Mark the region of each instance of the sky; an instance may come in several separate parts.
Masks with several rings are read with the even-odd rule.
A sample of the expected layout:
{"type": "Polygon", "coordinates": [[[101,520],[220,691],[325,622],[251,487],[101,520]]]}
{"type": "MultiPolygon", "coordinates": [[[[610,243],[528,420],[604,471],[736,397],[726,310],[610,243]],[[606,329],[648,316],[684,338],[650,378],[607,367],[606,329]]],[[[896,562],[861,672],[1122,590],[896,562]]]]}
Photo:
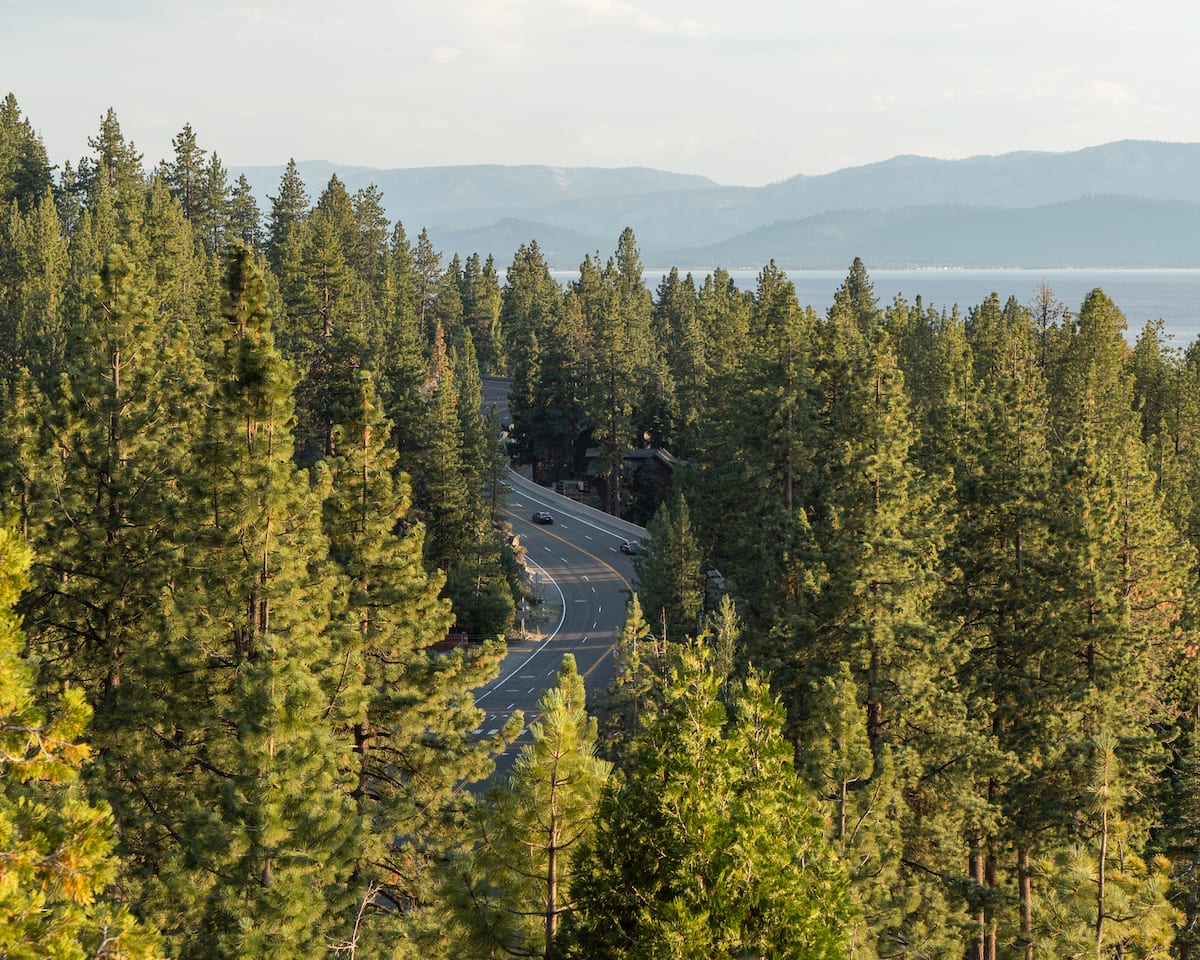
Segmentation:
{"type": "Polygon", "coordinates": [[[149,166],[173,155],[172,139],[189,123],[202,149],[216,151],[226,167],[284,164],[289,158],[384,168],[490,163],[614,167],[642,166],[706,176],[722,184],[754,186],[912,154],[948,159],[1024,150],[1069,151],[1127,138],[1200,143],[1200,71],[1196,64],[1200,6],[1189,0],[590,0],[340,0],[335,3],[240,3],[229,0],[0,0],[0,95],[11,92],[57,164],[79,161],[109,107],[149,166]]]}

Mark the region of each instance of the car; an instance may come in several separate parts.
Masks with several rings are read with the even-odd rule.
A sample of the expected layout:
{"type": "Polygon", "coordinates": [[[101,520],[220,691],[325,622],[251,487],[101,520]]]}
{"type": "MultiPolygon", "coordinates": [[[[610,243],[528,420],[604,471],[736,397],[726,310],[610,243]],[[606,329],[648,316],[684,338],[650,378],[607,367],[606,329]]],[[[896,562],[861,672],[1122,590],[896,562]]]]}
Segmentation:
{"type": "Polygon", "coordinates": [[[638,541],[634,540],[627,540],[622,543],[619,548],[622,553],[629,555],[633,555],[638,553],[639,547],[638,541]]]}
{"type": "Polygon", "coordinates": [[[549,512],[543,511],[539,511],[532,514],[532,519],[534,523],[546,525],[553,524],[554,520],[553,516],[549,512]]]}

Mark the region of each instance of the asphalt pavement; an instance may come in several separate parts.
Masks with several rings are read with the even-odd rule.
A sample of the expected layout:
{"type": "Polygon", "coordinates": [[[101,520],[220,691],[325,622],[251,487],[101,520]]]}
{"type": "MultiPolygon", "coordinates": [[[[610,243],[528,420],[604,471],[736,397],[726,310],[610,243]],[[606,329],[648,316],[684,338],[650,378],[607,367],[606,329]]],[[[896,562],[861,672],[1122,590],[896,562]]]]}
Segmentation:
{"type": "Polygon", "coordinates": [[[505,514],[524,549],[538,602],[524,612],[524,636],[519,622],[511,637],[496,680],[478,689],[475,703],[487,713],[478,735],[495,735],[517,709],[524,713],[525,726],[518,740],[496,759],[498,775],[506,773],[522,745],[529,742],[528,725],[537,718],[537,704],[544,691],[553,685],[564,654],[573,653],[584,680],[591,711],[613,678],[615,639],[623,623],[633,577],[632,558],[619,551],[622,541],[643,537],[644,529],[558,495],[513,471],[505,478],[505,514]],[[531,518],[535,511],[548,511],[555,521],[548,525],[534,523],[531,518]]]}

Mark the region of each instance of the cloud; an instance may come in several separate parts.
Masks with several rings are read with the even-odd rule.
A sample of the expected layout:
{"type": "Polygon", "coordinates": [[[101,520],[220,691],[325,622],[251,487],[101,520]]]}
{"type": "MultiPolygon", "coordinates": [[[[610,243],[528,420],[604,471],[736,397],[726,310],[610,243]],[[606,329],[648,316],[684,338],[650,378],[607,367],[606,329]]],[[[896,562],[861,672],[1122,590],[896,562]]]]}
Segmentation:
{"type": "Polygon", "coordinates": [[[648,33],[678,35],[692,37],[702,36],[710,32],[702,23],[689,18],[666,20],[626,0],[566,0],[567,5],[576,8],[592,19],[627,25],[648,33]]]}
{"type": "Polygon", "coordinates": [[[1094,85],[1094,94],[1099,99],[1114,106],[1127,106],[1135,102],[1135,97],[1124,87],[1118,84],[1102,80],[1097,80],[1094,85]]]}
{"type": "Polygon", "coordinates": [[[463,54],[460,48],[448,46],[435,46],[430,52],[431,57],[436,63],[443,64],[451,63],[458,59],[463,54]]]}

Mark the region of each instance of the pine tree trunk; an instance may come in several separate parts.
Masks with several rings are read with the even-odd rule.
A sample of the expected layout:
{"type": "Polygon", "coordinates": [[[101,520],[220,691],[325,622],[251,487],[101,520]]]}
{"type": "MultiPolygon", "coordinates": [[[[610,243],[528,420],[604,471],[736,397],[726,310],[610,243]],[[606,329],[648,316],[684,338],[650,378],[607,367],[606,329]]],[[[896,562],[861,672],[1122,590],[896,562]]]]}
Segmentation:
{"type": "Polygon", "coordinates": [[[1032,882],[1030,872],[1030,859],[1028,851],[1023,848],[1018,848],[1018,885],[1020,908],[1020,935],[1024,945],[1024,960],[1034,960],[1034,945],[1032,925],[1032,882]]]}
{"type": "MultiPolygon", "coordinates": [[[[971,850],[969,864],[969,873],[978,890],[982,889],[984,878],[984,872],[982,846],[982,838],[978,835],[971,838],[971,850]]],[[[985,960],[986,918],[981,904],[976,914],[976,921],[978,928],[977,936],[971,948],[969,955],[974,960],[985,960]]]]}
{"type": "Polygon", "coordinates": [[[846,836],[847,804],[848,800],[848,781],[843,777],[840,782],[838,841],[844,841],[846,836]]]}
{"type": "MultiPolygon", "coordinates": [[[[997,925],[994,906],[985,905],[984,911],[986,928],[984,946],[984,960],[997,960],[997,925]]],[[[984,866],[984,880],[989,891],[995,890],[998,881],[997,858],[993,844],[989,843],[984,866]]]]}
{"type": "Polygon", "coordinates": [[[548,852],[547,875],[547,894],[545,924],[545,956],[549,957],[556,934],[558,914],[557,901],[558,870],[557,865],[557,847],[552,840],[548,852]]]}
{"type": "Polygon", "coordinates": [[[1096,950],[1097,960],[1102,960],[1105,911],[1106,881],[1106,863],[1108,840],[1108,812],[1106,804],[1101,810],[1101,825],[1099,858],[1097,878],[1096,950]]]}

